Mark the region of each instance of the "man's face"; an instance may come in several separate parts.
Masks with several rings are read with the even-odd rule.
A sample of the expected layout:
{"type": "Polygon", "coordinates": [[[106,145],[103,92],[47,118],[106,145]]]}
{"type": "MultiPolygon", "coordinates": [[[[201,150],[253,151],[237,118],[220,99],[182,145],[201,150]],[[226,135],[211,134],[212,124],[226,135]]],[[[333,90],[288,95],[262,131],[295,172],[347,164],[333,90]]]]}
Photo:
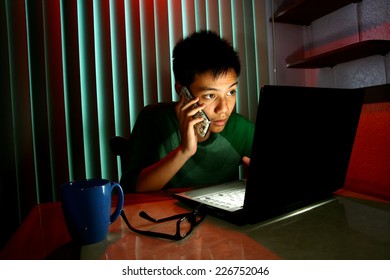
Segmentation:
{"type": "Polygon", "coordinates": [[[237,75],[234,70],[229,70],[226,74],[218,76],[216,79],[210,71],[203,74],[196,75],[194,81],[190,86],[190,91],[194,97],[199,97],[199,104],[205,104],[204,112],[205,112],[211,122],[210,125],[209,131],[215,133],[220,133],[224,128],[234,108],[236,101],[237,75]]]}

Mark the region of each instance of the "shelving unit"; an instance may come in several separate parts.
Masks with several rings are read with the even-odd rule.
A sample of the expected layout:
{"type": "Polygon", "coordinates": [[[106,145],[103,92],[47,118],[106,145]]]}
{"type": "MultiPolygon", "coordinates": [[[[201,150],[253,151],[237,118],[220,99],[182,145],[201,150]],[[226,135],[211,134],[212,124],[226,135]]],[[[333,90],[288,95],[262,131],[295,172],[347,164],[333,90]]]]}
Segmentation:
{"type": "Polygon", "coordinates": [[[312,56],[301,60],[290,63],[287,63],[287,68],[314,68],[333,67],[338,64],[374,55],[384,55],[390,52],[390,40],[366,40],[349,45],[330,51],[317,55],[312,56]]]}
{"type": "MultiPolygon", "coordinates": [[[[296,61],[292,61],[287,62],[287,68],[314,68],[333,67],[338,64],[374,55],[386,55],[390,50],[390,40],[365,40],[316,55],[300,59],[296,61]]],[[[306,0],[286,0],[274,13],[274,22],[285,23],[300,25],[310,25],[315,20],[352,3],[357,3],[362,1],[360,0],[326,0],[322,1],[306,0]]]]}

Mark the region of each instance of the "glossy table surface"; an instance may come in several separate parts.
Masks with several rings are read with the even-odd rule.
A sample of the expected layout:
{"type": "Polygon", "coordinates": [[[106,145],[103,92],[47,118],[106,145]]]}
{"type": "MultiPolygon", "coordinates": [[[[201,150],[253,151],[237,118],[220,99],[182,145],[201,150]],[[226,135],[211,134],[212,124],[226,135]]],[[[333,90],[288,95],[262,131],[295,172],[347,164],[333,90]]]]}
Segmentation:
{"type": "MultiPolygon", "coordinates": [[[[180,241],[172,241],[145,236],[130,231],[120,217],[111,225],[106,239],[97,243],[80,247],[72,242],[65,225],[60,202],[41,204],[36,206],[1,252],[0,259],[178,259],[217,259],[221,260],[230,259],[341,259],[390,259],[390,206],[389,202],[379,200],[340,190],[333,198],[289,214],[253,225],[236,226],[211,216],[207,216],[204,221],[195,228],[190,236],[180,241]]],[[[157,218],[188,212],[187,208],[164,193],[126,194],[124,211],[132,225],[143,230],[151,230],[170,233],[176,226],[170,222],[159,225],[154,225],[138,216],[139,211],[143,210],[157,218]]]]}

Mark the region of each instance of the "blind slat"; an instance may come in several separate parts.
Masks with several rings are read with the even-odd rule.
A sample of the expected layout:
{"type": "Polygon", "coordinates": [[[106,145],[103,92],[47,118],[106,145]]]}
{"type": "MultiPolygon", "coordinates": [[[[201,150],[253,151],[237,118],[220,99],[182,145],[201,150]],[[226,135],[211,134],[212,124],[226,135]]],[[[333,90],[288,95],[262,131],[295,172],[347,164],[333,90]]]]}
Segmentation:
{"type": "Polygon", "coordinates": [[[155,35],[154,16],[154,5],[153,0],[146,0],[140,2],[140,10],[141,32],[141,59],[143,87],[144,105],[158,102],[157,101],[157,92],[156,69],[156,57],[155,40],[154,33],[155,35]]]}
{"type": "Polygon", "coordinates": [[[133,0],[131,1],[125,1],[125,13],[126,35],[126,48],[127,60],[129,96],[129,102],[130,118],[131,128],[133,127],[139,112],[143,106],[144,102],[143,94],[142,71],[141,62],[142,64],[141,53],[141,45],[138,43],[141,41],[140,26],[140,15],[139,0],[133,0]]]}
{"type": "Polygon", "coordinates": [[[101,170],[100,173],[102,178],[109,179],[115,178],[116,169],[113,164],[113,156],[110,150],[109,141],[115,130],[114,119],[113,98],[111,49],[110,36],[109,2],[108,0],[93,1],[94,28],[95,38],[95,50],[97,93],[97,103],[98,137],[99,145],[101,170]]]}

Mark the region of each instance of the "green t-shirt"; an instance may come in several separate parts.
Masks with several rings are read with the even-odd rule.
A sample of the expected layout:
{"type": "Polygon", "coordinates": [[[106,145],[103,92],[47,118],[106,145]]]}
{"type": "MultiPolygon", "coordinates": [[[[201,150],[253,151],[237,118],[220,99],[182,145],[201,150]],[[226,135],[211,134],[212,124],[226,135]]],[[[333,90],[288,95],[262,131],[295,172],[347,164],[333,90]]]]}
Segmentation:
{"type": "MultiPolygon", "coordinates": [[[[241,163],[242,156],[249,156],[250,158],[254,132],[254,125],[247,119],[236,113],[232,113],[223,131],[218,134],[211,133],[210,137],[205,141],[198,144],[197,152],[186,163],[165,187],[167,188],[186,187],[215,184],[230,181],[238,178],[238,168],[241,163]]],[[[121,183],[125,190],[134,192],[137,178],[142,169],[155,163],[163,158],[180,144],[180,134],[178,121],[174,107],[176,103],[161,103],[153,105],[148,105],[143,109],[138,117],[131,135],[131,144],[128,153],[129,162],[125,168],[121,179],[121,183]]]]}

